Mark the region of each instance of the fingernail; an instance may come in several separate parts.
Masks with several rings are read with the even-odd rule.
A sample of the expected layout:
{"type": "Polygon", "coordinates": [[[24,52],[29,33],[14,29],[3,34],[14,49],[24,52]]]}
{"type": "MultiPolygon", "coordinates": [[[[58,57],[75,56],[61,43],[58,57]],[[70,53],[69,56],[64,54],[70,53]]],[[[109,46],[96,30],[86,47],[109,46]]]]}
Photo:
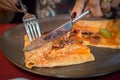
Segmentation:
{"type": "Polygon", "coordinates": [[[18,9],[22,9],[21,8],[19,0],[15,5],[18,9]]]}
{"type": "Polygon", "coordinates": [[[76,12],[73,12],[71,16],[71,18],[75,18],[77,14],[76,12]]]}

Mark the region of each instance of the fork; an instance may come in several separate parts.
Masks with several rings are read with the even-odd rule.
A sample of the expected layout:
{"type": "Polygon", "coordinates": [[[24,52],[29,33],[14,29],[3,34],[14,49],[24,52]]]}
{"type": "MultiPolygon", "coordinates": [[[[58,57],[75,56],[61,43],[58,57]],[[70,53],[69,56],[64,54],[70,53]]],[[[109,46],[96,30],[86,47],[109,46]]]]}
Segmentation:
{"type": "Polygon", "coordinates": [[[28,13],[26,8],[25,7],[25,6],[22,2],[22,0],[20,0],[20,4],[21,8],[24,13],[24,17],[23,15],[22,20],[23,20],[26,32],[30,41],[31,42],[37,39],[41,36],[41,33],[38,21],[35,16],[35,15],[28,13]]]}

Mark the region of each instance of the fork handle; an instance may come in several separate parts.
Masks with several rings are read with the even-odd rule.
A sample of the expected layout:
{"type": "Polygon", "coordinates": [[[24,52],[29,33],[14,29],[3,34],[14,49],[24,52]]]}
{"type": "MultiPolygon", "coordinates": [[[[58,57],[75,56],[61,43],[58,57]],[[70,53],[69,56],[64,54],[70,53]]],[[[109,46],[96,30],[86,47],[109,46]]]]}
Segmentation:
{"type": "Polygon", "coordinates": [[[26,13],[27,13],[27,7],[23,4],[22,0],[19,0],[20,5],[23,12],[26,13]]]}

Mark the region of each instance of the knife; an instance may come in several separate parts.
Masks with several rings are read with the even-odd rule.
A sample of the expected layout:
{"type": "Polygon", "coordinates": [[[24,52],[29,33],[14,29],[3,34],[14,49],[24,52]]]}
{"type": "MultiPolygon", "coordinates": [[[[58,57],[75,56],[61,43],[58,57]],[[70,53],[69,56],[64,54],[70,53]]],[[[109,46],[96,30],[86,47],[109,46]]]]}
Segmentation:
{"type": "Polygon", "coordinates": [[[74,19],[67,22],[56,29],[50,32],[43,37],[41,37],[32,42],[31,43],[31,44],[26,47],[25,51],[30,51],[37,48],[41,47],[45,44],[51,41],[52,40],[56,39],[57,38],[66,33],[72,29],[72,24],[76,22],[80,19],[82,18],[90,12],[89,10],[86,11],[81,14],[81,15],[74,19]]]}

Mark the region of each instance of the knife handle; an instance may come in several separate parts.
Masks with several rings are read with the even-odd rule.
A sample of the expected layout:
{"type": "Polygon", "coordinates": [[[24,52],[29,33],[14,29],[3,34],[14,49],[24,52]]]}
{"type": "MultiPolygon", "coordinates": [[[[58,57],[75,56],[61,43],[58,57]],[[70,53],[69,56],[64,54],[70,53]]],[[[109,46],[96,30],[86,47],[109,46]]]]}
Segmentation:
{"type": "Polygon", "coordinates": [[[72,23],[74,23],[85,16],[89,13],[91,12],[88,10],[84,12],[79,16],[72,20],[72,23]]]}

